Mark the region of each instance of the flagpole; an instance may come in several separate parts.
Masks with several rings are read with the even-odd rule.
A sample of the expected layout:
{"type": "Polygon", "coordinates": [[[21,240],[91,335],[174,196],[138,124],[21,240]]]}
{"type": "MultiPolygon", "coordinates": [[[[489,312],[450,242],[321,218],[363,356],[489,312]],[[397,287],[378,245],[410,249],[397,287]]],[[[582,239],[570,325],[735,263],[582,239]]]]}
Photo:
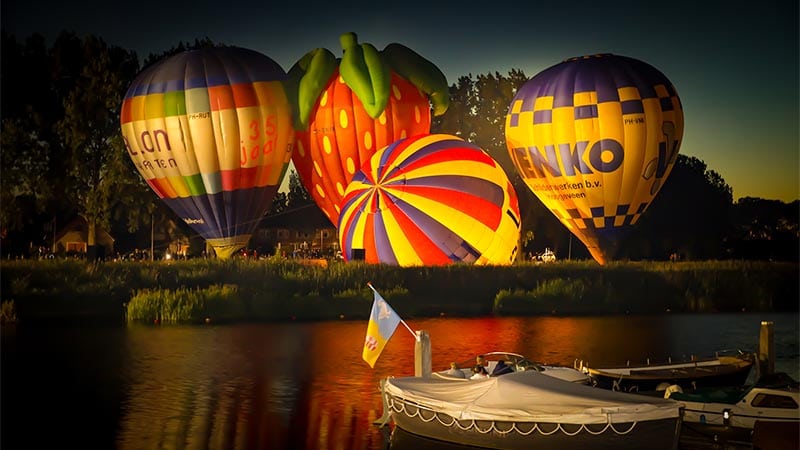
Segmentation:
{"type": "Polygon", "coordinates": [[[403,319],[400,319],[400,323],[402,323],[409,332],[414,336],[415,340],[419,340],[420,339],[418,335],[409,327],[403,319]]]}
{"type": "MultiPolygon", "coordinates": [[[[400,324],[401,322],[404,326],[411,334],[415,339],[415,340],[419,340],[420,339],[418,335],[412,330],[402,318],[400,318],[400,324]]],[[[371,284],[371,282],[366,283],[374,292],[380,296],[380,294],[371,284]]]]}

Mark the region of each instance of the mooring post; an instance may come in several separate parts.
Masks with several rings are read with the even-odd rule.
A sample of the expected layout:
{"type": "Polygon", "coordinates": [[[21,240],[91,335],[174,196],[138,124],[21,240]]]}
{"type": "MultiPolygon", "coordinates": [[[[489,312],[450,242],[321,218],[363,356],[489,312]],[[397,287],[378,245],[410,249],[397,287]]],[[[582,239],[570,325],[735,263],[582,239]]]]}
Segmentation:
{"type": "Polygon", "coordinates": [[[415,345],[415,377],[428,377],[432,372],[430,336],[427,331],[419,330],[416,333],[417,337],[415,345]]]}
{"type": "Polygon", "coordinates": [[[761,376],[774,374],[774,323],[770,321],[762,321],[761,323],[759,341],[759,367],[761,376]]]}

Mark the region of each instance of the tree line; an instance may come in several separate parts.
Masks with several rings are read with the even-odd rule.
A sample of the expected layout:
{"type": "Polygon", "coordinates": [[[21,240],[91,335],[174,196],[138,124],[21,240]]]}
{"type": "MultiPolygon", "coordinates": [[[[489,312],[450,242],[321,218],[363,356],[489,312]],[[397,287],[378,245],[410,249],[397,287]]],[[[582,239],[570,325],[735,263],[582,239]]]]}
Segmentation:
{"type": "MultiPolygon", "coordinates": [[[[122,99],[131,81],[145,67],[165,57],[189,49],[218,45],[207,39],[179,43],[159,54],[149,54],[141,64],[136,52],[111,45],[96,36],[80,37],[64,30],[49,47],[42,35],[34,34],[21,41],[2,30],[1,105],[2,116],[0,166],[0,233],[3,256],[26,253],[32,245],[50,247],[55,230],[75,215],[85,219],[89,227],[89,245],[93,245],[97,227],[110,231],[120,249],[140,247],[150,239],[151,227],[167,237],[191,236],[195,233],[158,199],[135,169],[122,141],[119,118],[122,99]]],[[[798,261],[799,201],[786,202],[748,197],[733,201],[731,188],[720,175],[696,157],[679,155],[669,179],[619,251],[618,257],[630,259],[720,259],[735,258],[798,261]]],[[[517,68],[503,74],[462,75],[450,86],[451,106],[445,114],[434,119],[431,132],[454,134],[483,148],[504,168],[518,195],[522,215],[522,255],[537,254],[549,246],[561,258],[589,258],[586,250],[529,190],[515,170],[505,146],[504,131],[505,116],[516,91],[529,77],[517,68]]],[[[290,172],[289,191],[276,194],[268,216],[308,206],[312,201],[294,172],[290,172]]]]}

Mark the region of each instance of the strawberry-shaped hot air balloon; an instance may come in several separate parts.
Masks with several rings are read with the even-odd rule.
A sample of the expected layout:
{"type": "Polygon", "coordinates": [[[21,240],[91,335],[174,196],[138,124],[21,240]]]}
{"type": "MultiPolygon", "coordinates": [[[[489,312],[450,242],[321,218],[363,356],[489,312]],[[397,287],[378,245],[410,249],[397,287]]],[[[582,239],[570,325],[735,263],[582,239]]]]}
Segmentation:
{"type": "Polygon", "coordinates": [[[340,61],[327,49],[318,48],[308,53],[291,68],[286,86],[288,95],[294,107],[294,121],[296,133],[295,149],[292,158],[302,184],[333,224],[337,224],[344,192],[356,171],[378,150],[402,138],[430,132],[431,115],[443,115],[449,104],[447,79],[435,65],[402,44],[392,43],[380,51],[370,44],[359,44],[355,33],[346,33],[339,38],[344,52],[340,61]]]}
{"type": "Polygon", "coordinates": [[[220,258],[226,258],[246,245],[259,220],[269,208],[291,158],[292,129],[290,108],[282,84],[287,74],[278,64],[261,53],[238,47],[214,47],[180,53],[158,62],[141,72],[131,84],[126,94],[121,110],[121,130],[130,156],[139,172],[159,197],[182,219],[204,238],[220,258]]]}
{"type": "Polygon", "coordinates": [[[602,265],[613,258],[620,243],[654,199],[674,166],[683,134],[684,118],[680,100],[672,83],[659,71],[645,62],[624,56],[605,54],[570,59],[544,70],[525,83],[518,91],[510,106],[505,125],[507,148],[518,172],[532,191],[587,248],[596,261],[602,265]]]}

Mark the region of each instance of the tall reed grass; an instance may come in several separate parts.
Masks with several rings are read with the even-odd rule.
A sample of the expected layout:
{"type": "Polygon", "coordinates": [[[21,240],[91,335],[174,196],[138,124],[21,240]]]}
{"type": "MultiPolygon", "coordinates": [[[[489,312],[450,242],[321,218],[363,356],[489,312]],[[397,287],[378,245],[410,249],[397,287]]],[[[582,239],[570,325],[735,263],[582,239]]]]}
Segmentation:
{"type": "Polygon", "coordinates": [[[210,321],[212,316],[216,322],[236,320],[244,316],[245,310],[244,305],[238,294],[238,287],[234,285],[212,285],[206,288],[150,289],[137,290],[126,307],[126,321],[131,322],[141,321],[159,323],[197,323],[210,321]]]}
{"type": "Polygon", "coordinates": [[[403,317],[553,314],[603,314],[736,311],[798,311],[798,264],[742,261],[668,262],[614,262],[602,267],[591,261],[566,261],[548,264],[521,263],[510,266],[475,266],[460,264],[437,267],[409,267],[333,262],[326,267],[307,265],[292,259],[271,258],[257,261],[237,259],[224,260],[200,259],[186,261],[89,263],[74,260],[0,261],[0,301],[14,300],[15,314],[20,321],[55,318],[94,317],[112,321],[123,320],[177,322],[252,320],[263,321],[362,319],[368,318],[373,294],[366,284],[370,281],[403,317]]]}
{"type": "Polygon", "coordinates": [[[17,320],[16,312],[15,308],[15,304],[13,300],[7,300],[0,303],[0,324],[11,324],[16,322],[17,320]]]}

